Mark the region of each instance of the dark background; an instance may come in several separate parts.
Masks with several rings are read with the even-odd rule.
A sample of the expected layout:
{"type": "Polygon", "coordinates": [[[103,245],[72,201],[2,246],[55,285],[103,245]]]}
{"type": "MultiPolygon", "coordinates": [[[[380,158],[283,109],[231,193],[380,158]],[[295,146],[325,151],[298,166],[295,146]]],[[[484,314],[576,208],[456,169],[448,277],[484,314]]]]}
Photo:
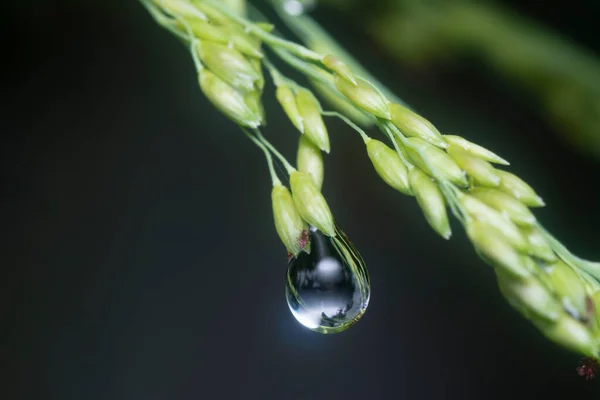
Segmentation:
{"type": "MultiPolygon", "coordinates": [[[[362,321],[341,335],[319,335],[300,326],[289,313],[282,291],[287,256],[273,229],[268,175],[262,156],[232,123],[216,112],[199,91],[190,56],[170,35],[158,28],[137,2],[52,1],[12,2],[3,6],[3,65],[0,115],[2,175],[3,288],[0,297],[7,321],[2,324],[3,399],[332,399],[598,398],[600,383],[584,381],[574,372],[580,358],[552,344],[508,306],[497,290],[493,272],[475,256],[457,223],[452,241],[443,241],[428,228],[414,200],[394,192],[376,177],[357,135],[334,120],[329,123],[333,151],[327,159],[324,192],[337,219],[368,261],[372,283],[372,301],[362,321]]],[[[387,85],[447,133],[460,133],[512,161],[512,169],[531,183],[549,205],[536,213],[577,255],[600,259],[597,228],[600,223],[599,162],[576,153],[539,116],[535,106],[475,64],[453,65],[431,70],[408,70],[391,62],[362,34],[359,24],[325,10],[315,15],[387,85]]],[[[599,52],[592,2],[551,8],[544,2],[514,3],[521,10],[599,52]]],[[[292,159],[297,134],[268,93],[266,101],[269,125],[265,133],[292,159]]]]}

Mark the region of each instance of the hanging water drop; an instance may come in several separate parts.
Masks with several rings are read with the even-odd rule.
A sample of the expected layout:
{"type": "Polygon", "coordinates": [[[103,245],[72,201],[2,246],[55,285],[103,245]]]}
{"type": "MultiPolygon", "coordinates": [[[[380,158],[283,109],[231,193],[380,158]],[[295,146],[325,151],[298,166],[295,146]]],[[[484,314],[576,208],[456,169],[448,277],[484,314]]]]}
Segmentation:
{"type": "Polygon", "coordinates": [[[361,256],[343,232],[336,227],[336,233],[335,237],[328,237],[312,226],[309,233],[311,248],[310,255],[303,251],[297,256],[290,259],[287,272],[286,287],[286,300],[293,315],[300,323],[310,329],[320,333],[336,333],[347,329],[362,317],[368,305],[370,296],[370,284],[368,272],[361,256]]]}

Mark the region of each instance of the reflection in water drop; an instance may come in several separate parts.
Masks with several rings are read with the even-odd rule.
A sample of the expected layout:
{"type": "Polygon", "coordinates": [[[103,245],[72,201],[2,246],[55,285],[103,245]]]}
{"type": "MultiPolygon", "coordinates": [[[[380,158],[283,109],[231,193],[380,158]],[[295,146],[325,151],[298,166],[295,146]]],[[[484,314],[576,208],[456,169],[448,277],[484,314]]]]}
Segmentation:
{"type": "Polygon", "coordinates": [[[293,16],[297,16],[302,14],[307,11],[311,10],[315,4],[315,0],[285,0],[283,3],[283,8],[286,13],[293,16]]]}
{"type": "Polygon", "coordinates": [[[358,252],[345,235],[337,228],[335,237],[328,237],[313,227],[310,231],[311,253],[302,252],[295,258],[290,259],[287,273],[286,288],[286,298],[291,311],[295,318],[306,327],[320,333],[335,333],[343,331],[355,323],[364,313],[368,305],[370,294],[370,286],[368,272],[365,264],[358,252]]]}

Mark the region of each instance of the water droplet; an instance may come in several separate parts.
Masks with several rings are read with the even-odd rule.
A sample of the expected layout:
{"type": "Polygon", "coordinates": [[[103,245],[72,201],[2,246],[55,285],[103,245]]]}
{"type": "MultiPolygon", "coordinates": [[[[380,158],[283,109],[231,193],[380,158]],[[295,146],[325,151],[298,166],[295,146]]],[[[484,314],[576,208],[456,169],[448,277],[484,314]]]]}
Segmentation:
{"type": "Polygon", "coordinates": [[[301,324],[312,330],[322,333],[336,333],[347,329],[362,317],[368,305],[370,296],[370,284],[368,272],[363,259],[344,233],[336,227],[336,237],[328,237],[312,226],[310,232],[311,254],[302,252],[296,257],[290,259],[287,272],[286,287],[286,300],[293,315],[301,324]]]}

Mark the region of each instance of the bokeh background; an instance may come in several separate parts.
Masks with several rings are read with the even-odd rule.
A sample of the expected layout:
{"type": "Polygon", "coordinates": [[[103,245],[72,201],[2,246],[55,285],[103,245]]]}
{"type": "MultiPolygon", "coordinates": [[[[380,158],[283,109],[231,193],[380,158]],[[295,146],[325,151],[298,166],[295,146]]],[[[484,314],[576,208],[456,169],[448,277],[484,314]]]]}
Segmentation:
{"type": "MultiPolygon", "coordinates": [[[[157,400],[162,399],[592,399],[600,396],[600,382],[585,382],[574,372],[580,358],[555,346],[507,305],[497,289],[493,272],[475,256],[457,223],[452,241],[441,240],[427,226],[414,200],[394,192],[376,177],[357,135],[336,120],[329,123],[333,149],[326,161],[325,194],[338,221],[368,261],[373,295],[368,311],[358,324],[340,335],[326,336],[307,331],[292,318],[284,299],[285,252],[272,225],[269,178],[262,155],[234,125],[214,110],[197,87],[193,64],[183,46],[156,25],[136,1],[107,2],[54,0],[4,3],[0,117],[2,174],[3,288],[0,299],[6,320],[2,325],[3,399],[157,400]]],[[[488,147],[512,162],[512,169],[536,188],[549,205],[535,214],[579,256],[600,259],[599,158],[568,141],[569,131],[555,126],[540,102],[478,57],[446,58],[444,62],[404,62],[377,38],[361,16],[364,5],[328,3],[314,12],[314,16],[399,96],[435,123],[445,133],[457,133],[488,147]]],[[[508,2],[500,3],[557,33],[595,58],[599,52],[596,2],[569,2],[553,9],[546,2],[508,2]]],[[[293,159],[297,135],[268,90],[266,135],[293,159]]]]}

